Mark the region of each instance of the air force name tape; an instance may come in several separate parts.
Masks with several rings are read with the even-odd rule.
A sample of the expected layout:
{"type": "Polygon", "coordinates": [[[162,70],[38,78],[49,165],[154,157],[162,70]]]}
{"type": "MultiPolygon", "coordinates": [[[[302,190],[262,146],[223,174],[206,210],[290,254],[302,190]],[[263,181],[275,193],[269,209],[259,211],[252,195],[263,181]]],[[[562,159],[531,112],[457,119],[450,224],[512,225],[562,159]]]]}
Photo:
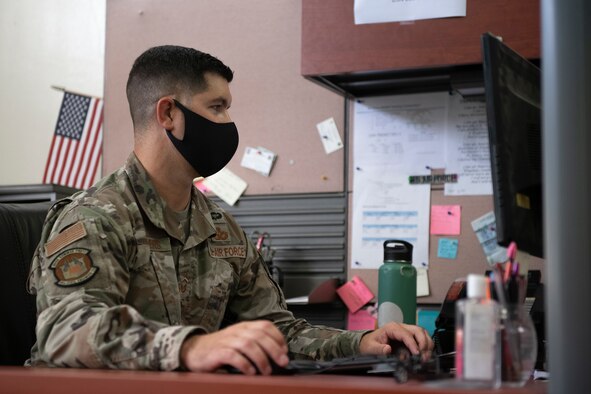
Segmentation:
{"type": "Polygon", "coordinates": [[[246,258],[246,245],[215,245],[211,242],[209,242],[209,252],[212,257],[219,258],[229,258],[233,257],[246,258]]]}
{"type": "Polygon", "coordinates": [[[94,266],[90,257],[89,256],[90,251],[88,249],[80,248],[75,248],[64,251],[55,258],[50,267],[52,269],[57,280],[54,284],[64,287],[69,287],[79,285],[88,281],[98,272],[99,268],[94,266]]]}

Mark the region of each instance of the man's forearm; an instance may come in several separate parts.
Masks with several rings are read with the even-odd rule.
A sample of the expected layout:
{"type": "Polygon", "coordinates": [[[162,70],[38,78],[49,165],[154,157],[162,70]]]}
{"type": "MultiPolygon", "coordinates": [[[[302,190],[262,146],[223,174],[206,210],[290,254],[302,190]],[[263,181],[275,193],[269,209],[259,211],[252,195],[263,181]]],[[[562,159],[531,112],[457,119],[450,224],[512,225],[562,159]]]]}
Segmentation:
{"type": "Polygon", "coordinates": [[[183,342],[186,336],[200,330],[196,326],[170,326],[145,319],[135,310],[127,305],[121,305],[109,307],[87,294],[77,292],[69,295],[56,304],[44,310],[39,316],[37,329],[38,353],[33,361],[33,366],[37,361],[54,366],[89,368],[173,370],[180,367],[179,354],[183,342]]]}

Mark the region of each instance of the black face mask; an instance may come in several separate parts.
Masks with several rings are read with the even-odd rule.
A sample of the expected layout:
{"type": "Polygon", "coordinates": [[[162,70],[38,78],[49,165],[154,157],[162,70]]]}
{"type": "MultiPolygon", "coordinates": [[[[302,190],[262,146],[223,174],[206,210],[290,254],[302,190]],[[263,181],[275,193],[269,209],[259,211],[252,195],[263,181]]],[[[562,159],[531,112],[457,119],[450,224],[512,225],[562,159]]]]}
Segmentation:
{"type": "Polygon", "coordinates": [[[221,170],[231,159],[237,150],[239,138],[237,128],[233,122],[225,123],[215,123],[186,108],[176,100],[173,100],[183,113],[185,118],[185,131],[183,140],[177,139],[170,131],[166,130],[169,138],[179,152],[198,173],[201,177],[206,177],[214,174],[221,170]]]}

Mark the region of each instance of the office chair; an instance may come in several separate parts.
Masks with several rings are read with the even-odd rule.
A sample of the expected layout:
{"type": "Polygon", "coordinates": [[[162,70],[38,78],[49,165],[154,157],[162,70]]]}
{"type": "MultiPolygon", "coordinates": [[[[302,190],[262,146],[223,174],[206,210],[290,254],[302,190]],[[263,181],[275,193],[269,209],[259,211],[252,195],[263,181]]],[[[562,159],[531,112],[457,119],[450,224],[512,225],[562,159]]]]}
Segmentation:
{"type": "Polygon", "coordinates": [[[30,350],[35,341],[36,311],[35,296],[27,294],[26,285],[31,260],[40,238],[44,220],[49,209],[53,205],[52,201],[33,203],[0,203],[0,365],[22,365],[30,356],[30,350]]]}

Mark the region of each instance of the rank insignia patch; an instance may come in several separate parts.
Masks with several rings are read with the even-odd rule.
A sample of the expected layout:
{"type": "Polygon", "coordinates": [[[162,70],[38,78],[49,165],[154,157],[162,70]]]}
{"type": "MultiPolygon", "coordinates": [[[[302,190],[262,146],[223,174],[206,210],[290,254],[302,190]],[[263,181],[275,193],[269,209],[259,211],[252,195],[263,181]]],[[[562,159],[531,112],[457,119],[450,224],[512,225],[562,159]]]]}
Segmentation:
{"type": "Polygon", "coordinates": [[[223,224],[219,224],[217,225],[216,226],[216,234],[214,238],[213,239],[214,242],[225,242],[229,241],[229,233],[228,226],[223,224]]]}
{"type": "Polygon", "coordinates": [[[98,267],[93,266],[92,260],[89,256],[90,251],[87,249],[79,248],[75,248],[64,251],[55,258],[50,267],[52,269],[57,280],[56,285],[64,287],[76,286],[86,282],[94,276],[98,270],[98,267]]]}

